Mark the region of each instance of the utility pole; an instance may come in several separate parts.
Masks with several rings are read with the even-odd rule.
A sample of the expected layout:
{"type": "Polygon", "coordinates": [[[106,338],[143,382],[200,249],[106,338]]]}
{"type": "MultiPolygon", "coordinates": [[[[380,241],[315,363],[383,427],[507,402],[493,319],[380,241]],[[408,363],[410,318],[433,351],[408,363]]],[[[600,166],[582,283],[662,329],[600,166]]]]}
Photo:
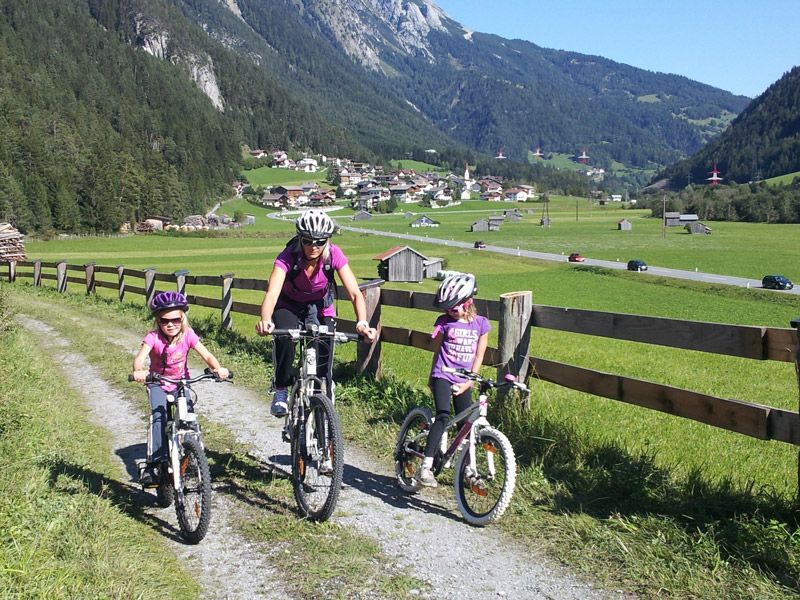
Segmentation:
{"type": "Polygon", "coordinates": [[[665,239],[666,229],[666,194],[664,194],[662,201],[662,239],[665,239]]]}

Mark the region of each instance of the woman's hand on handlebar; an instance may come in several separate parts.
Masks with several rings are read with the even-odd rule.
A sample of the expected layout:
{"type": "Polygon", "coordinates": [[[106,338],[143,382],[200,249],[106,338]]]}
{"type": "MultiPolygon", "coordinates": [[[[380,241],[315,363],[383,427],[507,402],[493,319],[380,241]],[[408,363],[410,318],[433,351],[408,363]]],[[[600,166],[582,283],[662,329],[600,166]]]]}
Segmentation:
{"type": "Polygon", "coordinates": [[[147,375],[148,377],[149,371],[147,370],[134,370],[131,376],[133,381],[140,383],[146,383],[147,375]]]}
{"type": "Polygon", "coordinates": [[[454,383],[451,387],[453,397],[454,396],[458,396],[460,395],[469,389],[473,387],[475,381],[471,380],[467,380],[460,383],[454,383]]]}
{"type": "Polygon", "coordinates": [[[256,331],[259,336],[265,336],[271,333],[275,328],[275,323],[271,320],[260,320],[256,325],[256,331]]]}

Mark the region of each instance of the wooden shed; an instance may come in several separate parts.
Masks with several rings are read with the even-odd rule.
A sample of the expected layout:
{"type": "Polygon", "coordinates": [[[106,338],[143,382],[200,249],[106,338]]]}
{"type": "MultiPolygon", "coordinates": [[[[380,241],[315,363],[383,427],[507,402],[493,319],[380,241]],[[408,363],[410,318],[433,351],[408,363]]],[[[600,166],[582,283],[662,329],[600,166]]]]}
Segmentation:
{"type": "Polygon", "coordinates": [[[395,246],[372,258],[380,261],[377,268],[378,276],[386,281],[405,282],[421,282],[425,276],[425,262],[428,258],[408,246],[395,246]]]}
{"type": "Polygon", "coordinates": [[[472,223],[470,227],[470,232],[484,232],[489,231],[489,221],[486,219],[482,219],[472,223]]]}
{"type": "Polygon", "coordinates": [[[629,220],[624,218],[624,219],[619,220],[617,224],[618,230],[623,231],[628,231],[632,230],[632,224],[629,220]]]}
{"type": "Polygon", "coordinates": [[[680,217],[680,212],[664,212],[665,223],[666,227],[681,226],[680,217]]]}
{"type": "Polygon", "coordinates": [[[437,257],[431,257],[423,262],[424,278],[435,278],[438,272],[443,269],[443,258],[437,257]]]}
{"type": "Polygon", "coordinates": [[[361,210],[354,214],[352,218],[353,221],[363,221],[372,219],[372,214],[367,211],[361,210]]]}
{"type": "Polygon", "coordinates": [[[712,231],[711,228],[698,221],[686,224],[684,228],[688,233],[693,234],[701,234],[710,235],[712,231]]]}

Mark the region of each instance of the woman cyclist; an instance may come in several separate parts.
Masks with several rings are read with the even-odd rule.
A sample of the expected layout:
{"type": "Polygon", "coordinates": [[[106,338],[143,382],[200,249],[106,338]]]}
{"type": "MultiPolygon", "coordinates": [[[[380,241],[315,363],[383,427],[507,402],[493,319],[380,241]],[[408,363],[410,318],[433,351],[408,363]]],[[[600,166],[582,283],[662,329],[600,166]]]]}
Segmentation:
{"type": "MultiPolygon", "coordinates": [[[[335,286],[333,275],[337,274],[353,305],[357,321],[355,330],[371,343],[375,340],[376,332],[366,320],[366,305],[354,275],[342,250],[330,241],[335,229],[332,219],[323,211],[312,209],[304,212],[295,220],[296,234],[275,260],[261,307],[260,321],[256,325],[256,332],[262,336],[270,333],[276,328],[298,328],[313,324],[333,326],[335,314],[334,296],[335,286]]],[[[292,363],[295,351],[293,342],[283,337],[275,339],[274,373],[272,392],[271,414],[277,417],[284,417],[287,411],[288,388],[293,384],[292,363]]],[[[331,366],[327,347],[319,347],[318,375],[331,382],[331,366]]]]}

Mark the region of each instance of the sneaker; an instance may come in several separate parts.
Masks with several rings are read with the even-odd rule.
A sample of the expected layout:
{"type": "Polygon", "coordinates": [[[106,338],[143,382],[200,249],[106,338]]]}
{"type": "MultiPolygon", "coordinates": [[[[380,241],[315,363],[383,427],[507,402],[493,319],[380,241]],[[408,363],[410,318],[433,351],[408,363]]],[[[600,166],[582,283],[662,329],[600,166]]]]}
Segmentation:
{"type": "Polygon", "coordinates": [[[270,410],[271,414],[276,417],[285,417],[288,411],[288,388],[276,388],[273,393],[273,397],[270,410]]]}
{"type": "Polygon", "coordinates": [[[438,487],[438,483],[435,478],[431,469],[420,467],[416,474],[415,479],[421,486],[427,487],[434,488],[438,487]]]}
{"type": "Polygon", "coordinates": [[[139,481],[143,488],[151,488],[158,487],[160,480],[160,475],[156,464],[148,463],[140,470],[140,479],[139,481]]]}

